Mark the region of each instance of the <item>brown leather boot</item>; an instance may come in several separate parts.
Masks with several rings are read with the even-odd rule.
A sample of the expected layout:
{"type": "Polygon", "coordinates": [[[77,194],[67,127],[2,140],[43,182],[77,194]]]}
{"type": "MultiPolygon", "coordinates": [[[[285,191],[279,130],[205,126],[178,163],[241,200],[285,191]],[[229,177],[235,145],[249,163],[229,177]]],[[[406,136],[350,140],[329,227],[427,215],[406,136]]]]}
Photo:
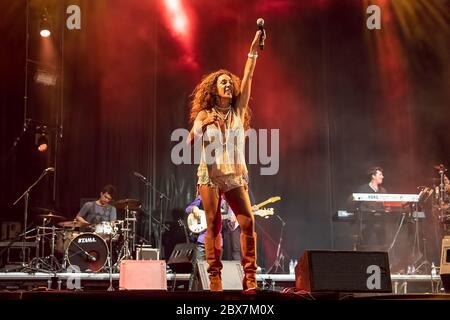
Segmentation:
{"type": "Polygon", "coordinates": [[[208,263],[208,267],[207,270],[209,274],[210,284],[210,291],[223,291],[222,285],[221,274],[222,265],[221,258],[222,247],[221,234],[219,233],[215,238],[208,235],[205,238],[205,256],[208,263]]]}
{"type": "Polygon", "coordinates": [[[242,264],[244,272],[243,287],[244,291],[256,291],[257,286],[256,275],[257,266],[256,263],[256,233],[252,233],[254,234],[249,236],[250,235],[241,234],[240,237],[241,241],[242,259],[242,264]]]}

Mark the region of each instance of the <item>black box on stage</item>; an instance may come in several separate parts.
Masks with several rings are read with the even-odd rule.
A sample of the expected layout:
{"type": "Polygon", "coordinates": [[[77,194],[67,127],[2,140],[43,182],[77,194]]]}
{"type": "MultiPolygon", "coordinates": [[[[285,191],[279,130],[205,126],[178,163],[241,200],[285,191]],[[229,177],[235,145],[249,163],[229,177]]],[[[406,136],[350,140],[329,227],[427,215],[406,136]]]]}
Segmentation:
{"type": "Polygon", "coordinates": [[[295,275],[296,289],[311,292],[372,292],[376,293],[383,292],[392,293],[392,286],[390,276],[390,270],[387,252],[353,251],[308,250],[306,250],[295,268],[295,275]]]}
{"type": "Polygon", "coordinates": [[[173,271],[177,273],[191,273],[193,268],[192,263],[194,256],[196,248],[196,244],[190,243],[181,243],[177,244],[172,252],[170,257],[168,261],[168,265],[171,269],[173,271]]]}
{"type": "Polygon", "coordinates": [[[160,253],[159,249],[155,248],[150,247],[152,246],[146,245],[140,245],[136,247],[136,260],[159,260],[160,253]]]}
{"type": "Polygon", "coordinates": [[[14,239],[18,239],[19,234],[22,232],[22,226],[20,222],[10,221],[5,221],[1,223],[1,230],[0,241],[6,241],[14,239]]]}
{"type": "Polygon", "coordinates": [[[0,244],[0,267],[9,264],[20,264],[24,261],[28,263],[33,255],[36,246],[37,246],[35,242],[24,242],[26,243],[18,242],[6,242],[1,241],[0,244]],[[25,253],[25,258],[24,260],[23,253],[25,253]]]}

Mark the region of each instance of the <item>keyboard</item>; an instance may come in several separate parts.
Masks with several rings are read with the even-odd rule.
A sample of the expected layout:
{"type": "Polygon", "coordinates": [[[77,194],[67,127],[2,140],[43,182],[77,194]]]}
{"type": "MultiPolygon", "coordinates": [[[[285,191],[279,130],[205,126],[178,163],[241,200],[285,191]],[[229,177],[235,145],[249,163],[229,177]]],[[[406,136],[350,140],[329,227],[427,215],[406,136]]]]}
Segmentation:
{"type": "Polygon", "coordinates": [[[353,193],[352,196],[354,201],[359,201],[382,202],[418,202],[419,200],[419,194],[404,194],[370,193],[353,193]]]}

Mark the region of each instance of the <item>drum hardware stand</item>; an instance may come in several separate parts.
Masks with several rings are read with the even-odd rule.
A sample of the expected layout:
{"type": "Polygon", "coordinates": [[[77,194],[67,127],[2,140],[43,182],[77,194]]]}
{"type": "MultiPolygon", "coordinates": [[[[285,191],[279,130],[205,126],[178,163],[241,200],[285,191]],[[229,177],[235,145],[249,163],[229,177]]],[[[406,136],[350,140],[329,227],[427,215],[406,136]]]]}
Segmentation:
{"type": "MultiPolygon", "coordinates": [[[[109,272],[109,286],[107,290],[108,291],[114,291],[114,289],[112,279],[112,268],[113,270],[112,261],[112,252],[109,252],[107,259],[107,261],[109,272]]],[[[112,237],[110,241],[112,247],[112,237]]]]}
{"type": "Polygon", "coordinates": [[[36,260],[51,271],[57,272],[61,270],[61,266],[58,261],[55,255],[55,251],[56,231],[55,226],[49,227],[45,227],[50,223],[50,219],[47,220],[44,216],[42,227],[37,227],[36,244],[36,258],[31,261],[36,260]],[[51,235],[50,252],[50,256],[45,256],[45,241],[46,235],[51,235]],[[41,240],[42,239],[41,253],[39,256],[39,249],[41,240]],[[46,233],[47,229],[51,229],[51,233],[46,233]],[[40,232],[41,228],[43,231],[43,233],[40,232]]]}
{"type": "Polygon", "coordinates": [[[132,253],[136,251],[135,246],[136,248],[136,220],[137,222],[136,215],[136,211],[130,211],[132,215],[131,222],[132,220],[131,236],[130,234],[131,242],[131,251],[132,253]]]}
{"type": "Polygon", "coordinates": [[[444,204],[445,188],[444,180],[446,169],[443,164],[439,164],[441,165],[434,167],[439,170],[438,171],[440,178],[440,182],[439,186],[436,186],[435,191],[435,200],[437,200],[437,204],[438,216],[440,222],[445,222],[445,216],[444,214],[445,208],[444,204]]]}
{"type": "Polygon", "coordinates": [[[278,244],[276,258],[274,262],[271,267],[267,270],[267,274],[272,273],[276,273],[279,269],[284,273],[285,271],[283,266],[285,257],[284,256],[281,249],[283,238],[283,233],[286,222],[278,215],[275,216],[281,221],[281,227],[280,236],[278,244]]]}
{"type": "Polygon", "coordinates": [[[115,264],[117,270],[119,270],[121,261],[127,259],[132,259],[132,255],[130,251],[129,245],[129,241],[130,233],[134,234],[134,230],[131,232],[131,226],[130,221],[135,222],[136,218],[135,217],[131,218],[130,217],[130,211],[128,205],[129,204],[126,204],[125,209],[125,214],[126,212],[125,219],[125,225],[123,237],[123,241],[124,241],[118,255],[117,261],[115,264]]]}

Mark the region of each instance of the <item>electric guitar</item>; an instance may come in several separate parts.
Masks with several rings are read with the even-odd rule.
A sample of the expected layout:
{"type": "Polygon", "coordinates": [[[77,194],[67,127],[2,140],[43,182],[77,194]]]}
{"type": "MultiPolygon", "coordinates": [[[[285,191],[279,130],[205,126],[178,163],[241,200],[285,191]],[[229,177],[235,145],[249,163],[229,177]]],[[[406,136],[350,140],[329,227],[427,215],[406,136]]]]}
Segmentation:
{"type": "MultiPolygon", "coordinates": [[[[196,206],[193,211],[188,215],[187,220],[187,225],[189,230],[193,233],[197,234],[202,232],[206,230],[207,226],[206,221],[206,216],[204,210],[198,209],[196,206]]],[[[254,215],[267,218],[275,213],[273,208],[265,209],[261,209],[265,204],[276,202],[282,199],[278,196],[272,197],[265,201],[252,207],[254,215]]],[[[229,226],[231,230],[236,229],[239,224],[236,218],[232,212],[229,210],[227,214],[222,214],[222,220],[226,219],[230,221],[229,226]]]]}

